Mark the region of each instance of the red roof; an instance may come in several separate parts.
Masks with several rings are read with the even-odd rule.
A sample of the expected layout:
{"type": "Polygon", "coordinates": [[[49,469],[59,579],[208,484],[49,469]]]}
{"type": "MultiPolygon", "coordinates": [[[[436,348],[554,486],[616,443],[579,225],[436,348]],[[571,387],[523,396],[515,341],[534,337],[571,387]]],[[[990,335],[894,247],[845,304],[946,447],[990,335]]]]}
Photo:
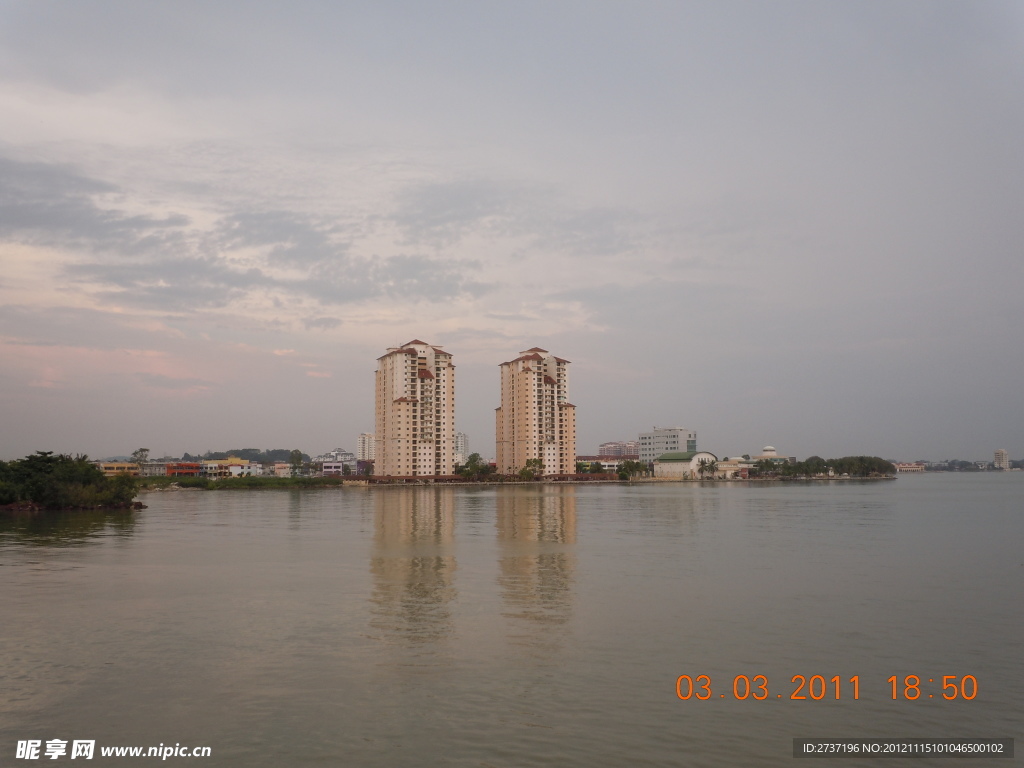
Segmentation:
{"type": "Polygon", "coordinates": [[[556,357],[553,358],[557,361],[555,362],[566,363],[570,363],[571,361],[566,360],[562,358],[556,357]]]}
{"type": "Polygon", "coordinates": [[[425,369],[420,369],[417,374],[418,378],[423,379],[431,379],[435,378],[433,374],[429,371],[425,369]]]}
{"type": "Polygon", "coordinates": [[[557,381],[549,375],[545,375],[543,379],[545,384],[553,385],[557,385],[557,381]]]}
{"type": "Polygon", "coordinates": [[[536,352],[545,353],[548,351],[539,347],[535,347],[528,350],[526,351],[529,352],[536,352]]]}
{"type": "Polygon", "coordinates": [[[398,403],[403,402],[418,402],[418,398],[412,397],[403,396],[403,397],[397,399],[392,402],[398,403]]]}
{"type": "Polygon", "coordinates": [[[402,345],[402,347],[407,347],[411,345],[422,345],[427,346],[426,342],[424,342],[418,339],[415,339],[402,345]]]}

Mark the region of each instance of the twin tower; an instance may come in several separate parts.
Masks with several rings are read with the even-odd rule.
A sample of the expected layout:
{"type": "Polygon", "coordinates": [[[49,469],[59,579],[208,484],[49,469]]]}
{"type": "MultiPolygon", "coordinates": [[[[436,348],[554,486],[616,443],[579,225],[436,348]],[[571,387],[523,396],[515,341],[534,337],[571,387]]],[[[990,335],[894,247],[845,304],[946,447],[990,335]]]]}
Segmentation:
{"type": "MultiPolygon", "coordinates": [[[[455,368],[450,354],[437,347],[415,339],[399,347],[391,348],[379,359],[376,374],[376,455],[375,476],[420,477],[453,475],[455,468],[455,368]]],[[[516,359],[501,364],[501,404],[496,410],[496,463],[499,474],[512,474],[527,466],[528,459],[540,460],[544,476],[575,473],[575,406],[568,402],[568,362],[536,347],[522,352],[516,359]]]]}

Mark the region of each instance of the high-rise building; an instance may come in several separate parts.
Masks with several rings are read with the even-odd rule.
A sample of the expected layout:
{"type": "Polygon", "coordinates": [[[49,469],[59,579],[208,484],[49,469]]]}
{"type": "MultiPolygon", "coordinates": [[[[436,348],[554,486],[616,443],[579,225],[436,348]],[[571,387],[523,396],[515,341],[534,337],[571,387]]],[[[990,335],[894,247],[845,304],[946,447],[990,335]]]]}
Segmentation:
{"type": "Polygon", "coordinates": [[[358,436],[357,449],[357,459],[362,461],[375,459],[375,435],[371,433],[362,433],[358,436]]]}
{"type": "Polygon", "coordinates": [[[639,452],[639,441],[613,441],[603,443],[599,445],[598,455],[605,456],[620,456],[637,455],[639,452]]]}
{"type": "Polygon", "coordinates": [[[465,432],[456,432],[454,436],[454,460],[456,465],[465,464],[469,456],[468,447],[468,438],[465,432]]]}
{"type": "Polygon", "coordinates": [[[680,427],[662,428],[654,427],[651,432],[639,434],[639,461],[646,463],[651,463],[661,455],[670,452],[697,452],[697,435],[695,431],[680,427]]]}
{"type": "Polygon", "coordinates": [[[994,464],[997,469],[1006,470],[1010,470],[1010,465],[1008,453],[1005,449],[996,449],[994,453],[994,464]]]}
{"type": "Polygon", "coordinates": [[[376,450],[374,474],[378,476],[418,476],[449,475],[454,472],[454,452],[455,372],[451,354],[417,339],[389,350],[379,359],[376,374],[376,450]]]}
{"type": "Polygon", "coordinates": [[[510,474],[524,468],[528,459],[541,459],[543,475],[575,473],[575,406],[568,402],[568,361],[554,356],[545,350],[536,347],[520,353],[516,360],[500,364],[501,386],[501,405],[496,410],[496,461],[498,473],[510,474]]]}

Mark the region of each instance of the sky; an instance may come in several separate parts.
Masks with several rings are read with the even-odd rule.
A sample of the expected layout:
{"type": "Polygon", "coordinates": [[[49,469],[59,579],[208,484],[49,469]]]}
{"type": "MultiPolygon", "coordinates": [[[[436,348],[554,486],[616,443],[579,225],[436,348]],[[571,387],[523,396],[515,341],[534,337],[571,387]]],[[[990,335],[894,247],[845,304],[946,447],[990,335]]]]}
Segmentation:
{"type": "Polygon", "coordinates": [[[1024,3],[962,1],[551,2],[52,2],[0,0],[0,460],[44,450],[112,457],[146,446],[156,456],[246,447],[355,450],[357,434],[373,430],[373,371],[385,349],[418,338],[446,349],[457,366],[457,426],[484,457],[493,457],[499,364],[536,345],[570,361],[570,399],[577,406],[578,454],[662,425],[696,429],[700,448],[727,457],[773,445],[785,456],[877,454],[895,460],[988,459],[997,447],[1024,459],[1024,343],[1024,3]]]}

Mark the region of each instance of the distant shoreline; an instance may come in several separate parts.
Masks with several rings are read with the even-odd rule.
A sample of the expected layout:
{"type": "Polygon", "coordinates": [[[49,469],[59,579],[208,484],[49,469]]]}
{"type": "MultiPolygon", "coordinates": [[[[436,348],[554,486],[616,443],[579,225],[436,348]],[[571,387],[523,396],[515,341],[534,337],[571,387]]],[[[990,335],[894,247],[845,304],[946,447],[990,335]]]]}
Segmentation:
{"type": "Polygon", "coordinates": [[[374,483],[363,480],[352,480],[317,483],[315,478],[302,478],[314,482],[292,485],[284,485],[275,483],[239,485],[229,484],[218,486],[215,480],[213,487],[183,487],[174,484],[154,487],[141,487],[138,494],[148,493],[213,491],[224,490],[292,490],[334,488],[470,487],[487,486],[559,486],[673,484],[698,485],[752,483],[764,484],[775,483],[824,483],[858,481],[874,481],[897,480],[896,475],[872,477],[790,478],[775,477],[771,478],[688,479],[678,478],[641,478],[630,480],[609,479],[581,480],[478,480],[451,482],[417,481],[406,480],[391,482],[378,478],[374,483]]]}

